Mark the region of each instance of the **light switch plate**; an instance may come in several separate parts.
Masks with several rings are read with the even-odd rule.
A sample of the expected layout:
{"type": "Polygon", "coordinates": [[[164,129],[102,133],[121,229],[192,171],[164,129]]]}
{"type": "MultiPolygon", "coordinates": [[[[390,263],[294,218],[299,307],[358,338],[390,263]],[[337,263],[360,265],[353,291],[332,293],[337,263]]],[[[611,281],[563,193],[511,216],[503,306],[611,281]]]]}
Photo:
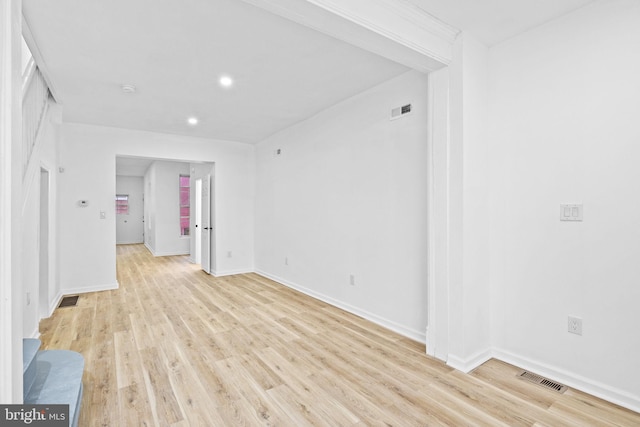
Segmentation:
{"type": "Polygon", "coordinates": [[[583,204],[560,204],[560,221],[583,221],[583,204]]]}

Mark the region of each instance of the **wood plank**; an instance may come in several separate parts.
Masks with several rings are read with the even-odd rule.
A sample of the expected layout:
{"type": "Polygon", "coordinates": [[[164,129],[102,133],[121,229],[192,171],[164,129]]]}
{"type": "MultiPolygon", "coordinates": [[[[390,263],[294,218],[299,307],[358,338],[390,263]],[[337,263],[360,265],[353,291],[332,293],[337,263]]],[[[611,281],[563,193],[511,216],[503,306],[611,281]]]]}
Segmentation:
{"type": "Polygon", "coordinates": [[[51,318],[41,321],[43,348],[71,348],[85,356],[84,394],[80,422],[84,426],[140,425],[145,426],[184,426],[220,425],[373,426],[464,425],[511,426],[640,425],[640,414],[571,389],[562,395],[516,378],[518,368],[493,359],[469,374],[463,374],[426,355],[424,345],[253,273],[217,278],[206,274],[182,257],[153,257],[142,244],[117,247],[117,266],[120,289],[83,295],[77,307],[57,309],[51,318]]]}

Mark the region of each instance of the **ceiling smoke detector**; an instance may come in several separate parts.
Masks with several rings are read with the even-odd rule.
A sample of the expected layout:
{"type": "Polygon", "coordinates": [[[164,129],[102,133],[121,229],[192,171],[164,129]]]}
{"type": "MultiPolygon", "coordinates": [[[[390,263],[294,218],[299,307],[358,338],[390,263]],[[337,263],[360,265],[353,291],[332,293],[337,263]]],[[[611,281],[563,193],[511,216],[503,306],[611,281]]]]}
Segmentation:
{"type": "Polygon", "coordinates": [[[136,92],[136,88],[134,85],[126,84],[122,84],[121,87],[122,92],[126,94],[131,94],[136,92]]]}

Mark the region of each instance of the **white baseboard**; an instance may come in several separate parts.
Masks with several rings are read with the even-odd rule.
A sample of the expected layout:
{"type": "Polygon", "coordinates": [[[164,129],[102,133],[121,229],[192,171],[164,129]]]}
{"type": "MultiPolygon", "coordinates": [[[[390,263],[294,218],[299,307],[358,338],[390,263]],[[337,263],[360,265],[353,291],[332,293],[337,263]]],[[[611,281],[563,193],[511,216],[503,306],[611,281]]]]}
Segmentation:
{"type": "Polygon", "coordinates": [[[397,333],[404,336],[425,344],[426,338],[425,333],[418,330],[411,329],[392,321],[349,304],[317,292],[281,278],[256,269],[255,273],[277,282],[283,285],[296,290],[312,297],[349,312],[357,315],[397,333]]]}
{"type": "Polygon", "coordinates": [[[148,242],[144,242],[144,246],[148,249],[151,254],[153,255],[155,251],[154,250],[150,245],[148,242]]]}
{"type": "Polygon", "coordinates": [[[254,273],[253,272],[255,271],[251,269],[239,269],[235,270],[230,270],[216,271],[212,271],[212,275],[215,277],[221,277],[233,275],[254,273]]]}
{"type": "Polygon", "coordinates": [[[163,252],[155,251],[145,244],[147,248],[152,254],[155,257],[171,256],[175,256],[190,255],[190,251],[178,251],[172,252],[174,251],[163,252]]]}
{"type": "Polygon", "coordinates": [[[624,391],[562,369],[540,362],[500,349],[492,348],[477,353],[469,358],[463,359],[450,354],[447,360],[447,365],[466,373],[471,371],[492,358],[502,361],[545,377],[586,393],[603,399],[636,412],[640,412],[640,397],[624,391]]]}
{"type": "Polygon", "coordinates": [[[492,353],[494,358],[546,377],[564,384],[570,387],[619,405],[636,412],[640,412],[640,396],[636,396],[629,393],[570,372],[544,363],[538,362],[522,356],[506,351],[498,349],[493,349],[492,353]]]}
{"type": "Polygon", "coordinates": [[[88,286],[82,287],[68,288],[64,288],[60,291],[62,295],[73,295],[85,293],[96,292],[110,290],[114,290],[119,288],[119,284],[116,280],[116,282],[112,284],[105,284],[88,286]]]}
{"type": "Polygon", "coordinates": [[[138,244],[142,244],[145,242],[141,241],[118,241],[117,240],[116,245],[127,245],[138,244]]]}
{"type": "Polygon", "coordinates": [[[493,357],[493,353],[491,349],[486,349],[476,353],[468,358],[464,359],[451,354],[449,354],[445,364],[465,373],[468,373],[474,369],[478,367],[493,357]]]}
{"type": "Polygon", "coordinates": [[[51,317],[56,309],[60,303],[61,300],[64,295],[60,290],[56,295],[50,302],[48,313],[48,317],[51,317]]]}

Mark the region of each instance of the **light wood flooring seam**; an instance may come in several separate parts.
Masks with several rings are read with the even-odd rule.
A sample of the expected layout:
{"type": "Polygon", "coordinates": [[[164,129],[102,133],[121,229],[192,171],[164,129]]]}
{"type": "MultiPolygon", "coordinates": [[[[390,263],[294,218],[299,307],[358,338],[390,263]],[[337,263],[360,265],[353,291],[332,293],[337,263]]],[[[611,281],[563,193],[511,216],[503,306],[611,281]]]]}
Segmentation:
{"type": "Polygon", "coordinates": [[[205,274],[183,256],[153,257],[143,245],[122,245],[117,247],[117,277],[120,289],[81,295],[77,307],[57,309],[52,317],[41,322],[40,329],[44,348],[73,349],[85,357],[84,393],[79,426],[519,426],[640,426],[639,414],[569,388],[563,395],[517,379],[518,368],[493,359],[469,374],[463,374],[426,355],[424,346],[350,313],[300,293],[254,273],[217,278],[205,274]]]}

